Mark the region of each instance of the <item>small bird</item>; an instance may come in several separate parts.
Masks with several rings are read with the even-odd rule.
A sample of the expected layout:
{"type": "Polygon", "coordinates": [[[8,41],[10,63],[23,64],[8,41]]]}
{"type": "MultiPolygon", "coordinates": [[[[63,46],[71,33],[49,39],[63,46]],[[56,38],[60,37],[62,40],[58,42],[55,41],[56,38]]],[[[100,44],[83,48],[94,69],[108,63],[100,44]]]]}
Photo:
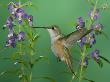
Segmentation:
{"type": "Polygon", "coordinates": [[[85,29],[86,28],[81,28],[65,36],[63,36],[58,26],[57,25],[53,25],[49,27],[32,27],[35,28],[43,28],[47,29],[50,35],[51,41],[51,49],[52,51],[55,55],[59,61],[63,61],[66,65],[67,63],[67,65],[71,72],[75,75],[73,70],[72,63],[72,59],[70,58],[72,58],[70,54],[69,47],[71,47],[73,45],[79,40],[83,37],[90,33],[92,30],[93,29],[89,30],[85,29]]]}

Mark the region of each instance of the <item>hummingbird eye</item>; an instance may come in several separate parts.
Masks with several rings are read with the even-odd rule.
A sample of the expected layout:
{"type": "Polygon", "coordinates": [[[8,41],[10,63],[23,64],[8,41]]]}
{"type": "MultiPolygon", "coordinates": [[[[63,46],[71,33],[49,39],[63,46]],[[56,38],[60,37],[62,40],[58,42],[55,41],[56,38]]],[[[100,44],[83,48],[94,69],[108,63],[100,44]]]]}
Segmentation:
{"type": "Polygon", "coordinates": [[[54,30],[54,27],[51,28],[54,30]]]}

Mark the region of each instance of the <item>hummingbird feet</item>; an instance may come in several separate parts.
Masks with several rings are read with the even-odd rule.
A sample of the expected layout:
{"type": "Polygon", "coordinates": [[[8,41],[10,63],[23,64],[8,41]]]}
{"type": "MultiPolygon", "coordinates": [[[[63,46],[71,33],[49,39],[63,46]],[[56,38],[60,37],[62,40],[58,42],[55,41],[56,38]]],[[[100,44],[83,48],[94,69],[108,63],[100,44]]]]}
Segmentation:
{"type": "Polygon", "coordinates": [[[58,56],[57,58],[57,62],[61,62],[61,60],[58,56]]]}

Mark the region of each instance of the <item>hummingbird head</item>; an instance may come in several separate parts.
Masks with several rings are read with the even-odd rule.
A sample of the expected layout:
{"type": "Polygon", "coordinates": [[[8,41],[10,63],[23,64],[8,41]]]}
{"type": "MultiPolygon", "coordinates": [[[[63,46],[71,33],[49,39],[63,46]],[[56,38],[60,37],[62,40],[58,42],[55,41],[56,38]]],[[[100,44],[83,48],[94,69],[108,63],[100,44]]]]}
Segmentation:
{"type": "Polygon", "coordinates": [[[57,25],[53,25],[48,28],[47,29],[52,39],[53,38],[54,38],[60,35],[60,30],[58,26],[57,25]]]}
{"type": "Polygon", "coordinates": [[[50,36],[52,39],[55,38],[61,34],[60,31],[59,27],[56,25],[51,25],[53,26],[45,27],[31,27],[34,28],[42,28],[47,29],[50,35],[50,36]]]}

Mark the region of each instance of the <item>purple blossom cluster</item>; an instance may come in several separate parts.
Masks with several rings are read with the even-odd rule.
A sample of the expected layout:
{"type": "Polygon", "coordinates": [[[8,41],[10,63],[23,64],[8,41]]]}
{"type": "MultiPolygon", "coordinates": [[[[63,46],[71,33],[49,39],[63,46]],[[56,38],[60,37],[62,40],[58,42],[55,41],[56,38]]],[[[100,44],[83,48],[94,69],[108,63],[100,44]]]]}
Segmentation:
{"type": "MultiPolygon", "coordinates": [[[[89,46],[91,48],[96,43],[95,34],[98,34],[101,33],[103,27],[103,25],[99,23],[98,24],[95,24],[93,23],[89,29],[93,29],[94,30],[93,32],[90,33],[88,35],[82,38],[81,38],[81,41],[80,41],[80,47],[82,48],[85,45],[89,46]],[[95,31],[95,32],[94,31],[95,31]]],[[[92,10],[89,13],[89,17],[94,20],[97,20],[99,16],[99,9],[96,9],[96,10],[92,10]]],[[[84,28],[85,27],[85,22],[82,17],[80,17],[77,19],[77,27],[76,27],[77,30],[79,30],[80,28],[84,28]]]]}
{"type": "Polygon", "coordinates": [[[81,65],[86,68],[88,65],[89,64],[88,57],[85,57],[83,61],[81,59],[80,64],[81,65]]]}
{"type": "Polygon", "coordinates": [[[76,29],[78,30],[84,27],[85,27],[85,23],[82,17],[79,17],[77,20],[77,24],[76,29]]]}
{"type": "Polygon", "coordinates": [[[10,46],[14,48],[15,46],[16,48],[16,42],[19,41],[23,41],[25,38],[25,32],[21,31],[21,30],[20,28],[19,32],[15,33],[14,29],[14,25],[15,27],[17,25],[19,29],[19,25],[22,26],[25,21],[27,22],[30,27],[33,25],[33,16],[26,13],[22,6],[20,2],[19,3],[15,3],[11,2],[8,6],[8,11],[9,9],[10,16],[7,18],[6,23],[3,28],[6,29],[4,28],[8,28],[9,32],[8,34],[8,38],[6,42],[6,46],[9,47],[10,47],[10,46]]]}
{"type": "Polygon", "coordinates": [[[97,20],[99,17],[99,9],[91,9],[91,10],[88,14],[91,19],[93,20],[97,20]]]}
{"type": "MultiPolygon", "coordinates": [[[[97,21],[99,17],[99,9],[92,9],[89,13],[89,15],[88,15],[90,19],[92,22],[90,26],[91,27],[86,28],[89,30],[90,29],[94,30],[93,31],[89,33],[89,34],[82,38],[80,40],[79,44],[82,49],[85,45],[86,47],[87,48],[92,48],[93,46],[96,42],[96,35],[101,34],[102,28],[103,30],[103,25],[99,23],[95,23],[95,21],[97,21]]],[[[84,18],[80,17],[77,19],[77,25],[76,29],[78,30],[82,28],[85,28],[85,24],[86,22],[82,19],[84,18]]],[[[99,51],[100,50],[96,49],[91,53],[91,58],[94,59],[98,64],[100,59],[99,56],[99,51]]],[[[88,59],[90,58],[86,57],[85,58],[83,64],[84,67],[87,67],[88,63],[88,59]]]]}
{"type": "Polygon", "coordinates": [[[95,49],[91,54],[92,58],[97,62],[99,62],[100,56],[99,58],[100,52],[98,49],[95,49]]]}
{"type": "Polygon", "coordinates": [[[85,57],[83,62],[81,63],[80,64],[80,65],[83,64],[84,67],[87,67],[89,63],[89,59],[92,58],[94,60],[99,64],[100,62],[100,51],[97,49],[94,50],[94,51],[90,53],[91,58],[90,56],[90,58],[87,56],[85,57]]]}

